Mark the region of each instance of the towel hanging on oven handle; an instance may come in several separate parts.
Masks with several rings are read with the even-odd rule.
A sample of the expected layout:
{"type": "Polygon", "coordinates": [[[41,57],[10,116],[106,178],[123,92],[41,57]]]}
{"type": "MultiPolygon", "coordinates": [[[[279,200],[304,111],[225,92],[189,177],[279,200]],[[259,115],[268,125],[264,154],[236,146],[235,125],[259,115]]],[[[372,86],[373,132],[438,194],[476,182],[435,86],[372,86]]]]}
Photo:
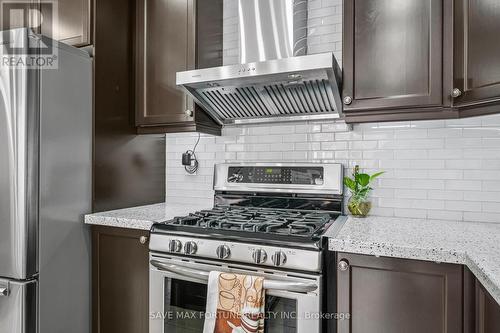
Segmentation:
{"type": "MultiPolygon", "coordinates": [[[[314,291],[319,288],[316,282],[289,282],[276,280],[272,280],[264,279],[264,289],[274,290],[278,290],[290,292],[306,293],[314,291]]],[[[200,281],[204,282],[208,281],[209,272],[192,269],[178,265],[165,263],[155,260],[151,260],[150,263],[155,267],[160,270],[196,279],[200,281]]]]}

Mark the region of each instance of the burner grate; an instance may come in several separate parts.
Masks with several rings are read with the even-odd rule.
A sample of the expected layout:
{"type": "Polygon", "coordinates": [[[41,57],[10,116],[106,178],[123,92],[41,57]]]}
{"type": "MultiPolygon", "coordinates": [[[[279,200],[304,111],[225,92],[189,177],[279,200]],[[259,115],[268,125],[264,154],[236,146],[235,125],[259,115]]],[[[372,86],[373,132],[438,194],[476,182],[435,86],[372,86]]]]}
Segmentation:
{"type": "Polygon", "coordinates": [[[177,217],[170,221],[164,223],[168,225],[175,225],[196,228],[219,230],[233,230],[245,232],[273,234],[288,235],[307,237],[311,237],[320,233],[325,225],[331,220],[330,214],[318,212],[306,212],[294,210],[274,210],[262,208],[248,207],[217,207],[211,210],[206,210],[193,213],[185,217],[177,217]]]}

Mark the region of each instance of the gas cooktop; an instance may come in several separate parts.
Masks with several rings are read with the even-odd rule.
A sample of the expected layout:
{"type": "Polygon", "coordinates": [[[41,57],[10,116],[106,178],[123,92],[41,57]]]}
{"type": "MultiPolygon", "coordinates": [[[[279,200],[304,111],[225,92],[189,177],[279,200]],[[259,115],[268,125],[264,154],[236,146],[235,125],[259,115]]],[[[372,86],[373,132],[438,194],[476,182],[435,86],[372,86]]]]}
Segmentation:
{"type": "Polygon", "coordinates": [[[171,220],[158,224],[154,226],[155,231],[163,230],[182,231],[205,234],[214,234],[240,236],[254,238],[271,238],[276,239],[280,237],[287,240],[314,241],[326,230],[332,220],[332,214],[324,212],[315,212],[292,210],[283,210],[253,207],[223,206],[225,207],[218,206],[213,209],[200,211],[190,214],[184,217],[177,217],[171,220]]]}

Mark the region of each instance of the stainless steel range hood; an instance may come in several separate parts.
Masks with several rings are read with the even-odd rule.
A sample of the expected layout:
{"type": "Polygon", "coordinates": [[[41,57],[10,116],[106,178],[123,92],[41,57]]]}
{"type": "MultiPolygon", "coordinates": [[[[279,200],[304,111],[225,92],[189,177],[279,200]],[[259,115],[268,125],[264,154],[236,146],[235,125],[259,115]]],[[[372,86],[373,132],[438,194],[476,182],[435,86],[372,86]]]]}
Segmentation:
{"type": "Polygon", "coordinates": [[[240,42],[240,64],[181,72],[177,73],[177,85],[181,87],[220,124],[229,124],[296,120],[340,118],[342,107],[340,96],[341,72],[333,53],[306,55],[307,51],[307,0],[233,0],[238,2],[240,42]]]}

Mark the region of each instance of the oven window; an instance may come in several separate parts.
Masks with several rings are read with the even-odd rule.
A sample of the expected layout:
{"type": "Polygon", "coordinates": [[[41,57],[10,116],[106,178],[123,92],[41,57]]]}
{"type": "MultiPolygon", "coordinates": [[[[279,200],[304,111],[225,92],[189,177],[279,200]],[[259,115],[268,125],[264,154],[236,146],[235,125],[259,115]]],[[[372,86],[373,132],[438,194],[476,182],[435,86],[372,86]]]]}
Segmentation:
{"type": "Polygon", "coordinates": [[[297,307],[296,300],[266,295],[266,310],[267,314],[264,327],[264,332],[281,333],[293,333],[297,332],[297,321],[296,317],[297,313],[297,307]]]}
{"type": "MultiPolygon", "coordinates": [[[[206,310],[207,292],[207,285],[181,280],[165,278],[165,292],[164,303],[165,315],[164,332],[169,333],[199,333],[203,332],[204,316],[206,310]]],[[[265,333],[297,333],[297,300],[266,295],[266,310],[265,333]]],[[[229,328],[227,332],[232,332],[229,328]]]]}
{"type": "Polygon", "coordinates": [[[203,331],[204,315],[206,308],[207,285],[180,280],[167,278],[165,281],[165,302],[164,306],[166,315],[165,319],[164,332],[169,333],[199,333],[203,331]]]}

